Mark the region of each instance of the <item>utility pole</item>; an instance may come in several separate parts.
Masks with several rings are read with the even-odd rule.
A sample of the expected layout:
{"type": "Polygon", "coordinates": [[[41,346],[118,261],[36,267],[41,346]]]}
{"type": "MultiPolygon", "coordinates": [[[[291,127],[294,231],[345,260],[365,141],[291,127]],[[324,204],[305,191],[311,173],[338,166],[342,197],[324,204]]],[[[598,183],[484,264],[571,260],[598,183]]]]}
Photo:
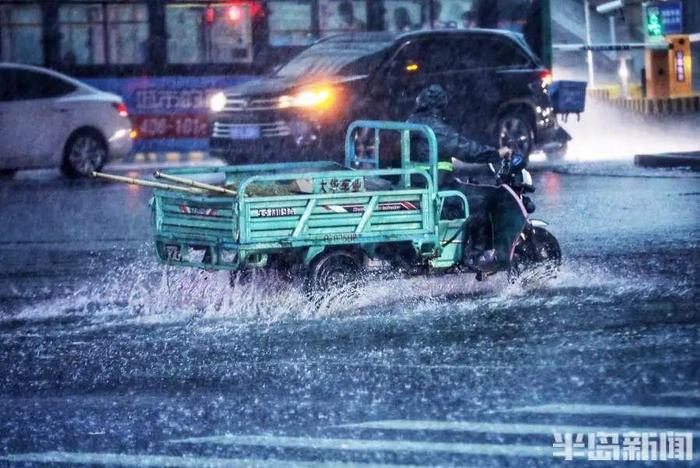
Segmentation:
{"type": "Polygon", "coordinates": [[[610,35],[610,43],[614,45],[616,44],[616,23],[614,14],[612,14],[607,18],[609,19],[610,35]]]}

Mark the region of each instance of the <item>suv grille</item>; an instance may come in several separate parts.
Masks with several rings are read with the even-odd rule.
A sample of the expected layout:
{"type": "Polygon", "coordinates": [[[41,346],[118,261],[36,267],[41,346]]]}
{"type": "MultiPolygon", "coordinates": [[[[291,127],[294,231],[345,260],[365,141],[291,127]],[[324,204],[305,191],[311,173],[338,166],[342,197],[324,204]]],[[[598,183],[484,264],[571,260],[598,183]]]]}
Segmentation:
{"type": "Polygon", "coordinates": [[[243,111],[268,110],[277,109],[278,107],[279,98],[255,99],[246,99],[234,96],[226,96],[224,111],[238,112],[243,111]]]}

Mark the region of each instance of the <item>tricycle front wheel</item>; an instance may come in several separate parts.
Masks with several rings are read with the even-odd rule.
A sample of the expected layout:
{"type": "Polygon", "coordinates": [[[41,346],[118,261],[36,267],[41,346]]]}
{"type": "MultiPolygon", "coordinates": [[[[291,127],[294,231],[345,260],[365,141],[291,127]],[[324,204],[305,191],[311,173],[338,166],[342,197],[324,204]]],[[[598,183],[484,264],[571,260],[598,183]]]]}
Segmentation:
{"type": "Polygon", "coordinates": [[[557,240],[549,231],[540,227],[532,227],[525,241],[516,247],[515,256],[509,270],[509,277],[512,284],[519,280],[528,283],[539,281],[545,281],[556,278],[561,264],[561,249],[557,240]]]}

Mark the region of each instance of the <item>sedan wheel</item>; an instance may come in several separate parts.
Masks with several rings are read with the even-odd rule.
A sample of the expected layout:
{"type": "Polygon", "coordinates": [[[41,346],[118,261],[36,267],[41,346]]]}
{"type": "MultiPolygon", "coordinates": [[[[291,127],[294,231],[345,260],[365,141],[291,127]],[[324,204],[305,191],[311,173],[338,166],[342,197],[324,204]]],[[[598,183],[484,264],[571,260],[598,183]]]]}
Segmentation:
{"type": "Polygon", "coordinates": [[[532,127],[526,117],[520,114],[509,114],[499,120],[498,129],[498,139],[499,147],[506,146],[510,148],[516,153],[520,154],[527,158],[532,150],[533,140],[533,132],[532,127]]]}
{"type": "Polygon", "coordinates": [[[63,170],[66,175],[73,176],[86,176],[90,175],[92,171],[97,171],[101,169],[105,162],[107,153],[105,146],[101,139],[96,135],[92,133],[82,133],[72,138],[68,146],[63,166],[63,170]]]}

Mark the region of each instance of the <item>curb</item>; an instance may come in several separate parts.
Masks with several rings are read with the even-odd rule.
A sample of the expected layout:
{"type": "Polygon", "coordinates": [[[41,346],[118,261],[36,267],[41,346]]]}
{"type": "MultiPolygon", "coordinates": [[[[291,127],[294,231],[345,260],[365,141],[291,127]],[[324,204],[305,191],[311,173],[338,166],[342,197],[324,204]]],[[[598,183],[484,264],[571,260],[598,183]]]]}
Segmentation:
{"type": "Polygon", "coordinates": [[[634,164],[641,167],[654,168],[664,168],[689,167],[695,171],[700,171],[700,152],[689,152],[687,153],[668,153],[639,155],[635,155],[634,160],[634,164]]]}

